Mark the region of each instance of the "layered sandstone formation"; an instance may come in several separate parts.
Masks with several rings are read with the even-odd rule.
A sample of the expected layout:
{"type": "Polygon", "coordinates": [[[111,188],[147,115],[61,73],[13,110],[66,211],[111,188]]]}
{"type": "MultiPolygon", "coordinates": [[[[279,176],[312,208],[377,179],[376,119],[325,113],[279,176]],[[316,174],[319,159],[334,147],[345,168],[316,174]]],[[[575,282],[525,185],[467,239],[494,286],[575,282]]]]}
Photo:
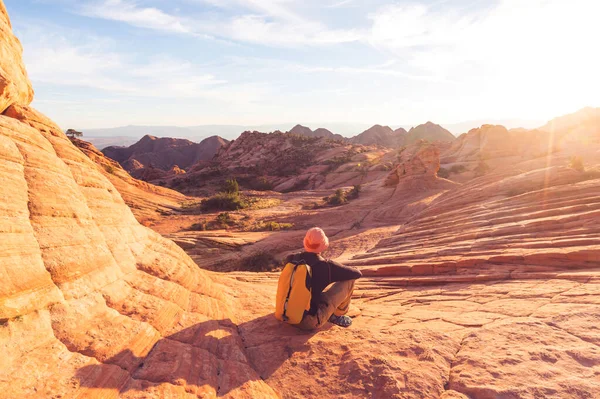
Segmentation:
{"type": "MultiPolygon", "coordinates": [[[[394,187],[382,187],[389,170],[367,184],[360,197],[345,207],[300,211],[303,198],[296,192],[287,206],[300,222],[323,225],[332,240],[331,255],[352,262],[371,276],[358,283],[351,313],[355,317],[352,328],[342,329],[329,325],[319,332],[306,333],[279,322],[272,315],[277,273],[238,273],[226,276],[201,270],[177,245],[139,224],[117,188],[118,182],[92,148],[79,150],[52,121],[27,106],[30,86],[23,75],[0,95],[0,158],[0,352],[0,396],[8,398],[347,398],[595,398],[600,390],[600,261],[598,243],[600,178],[597,158],[590,157],[585,172],[534,160],[457,185],[435,176],[436,164],[435,150],[424,147],[415,155],[397,162],[412,177],[400,179],[394,187]],[[418,185],[420,175],[428,184],[418,185]]],[[[303,230],[258,239],[263,248],[298,248],[303,230]]],[[[3,29],[0,45],[14,41],[0,0],[3,29]]],[[[19,47],[1,60],[23,71],[19,47]]],[[[372,161],[398,155],[369,151],[352,155],[372,161]]],[[[319,157],[328,151],[346,155],[346,148],[327,148],[319,157]]]]}
{"type": "MultiPolygon", "coordinates": [[[[120,194],[125,202],[131,209],[138,221],[146,225],[159,217],[179,211],[184,204],[193,200],[178,192],[142,181],[131,177],[131,175],[124,170],[119,163],[107,157],[101,152],[94,147],[94,145],[83,140],[75,139],[71,139],[72,143],[97,165],[97,169],[113,184],[120,194]]],[[[183,171],[173,168],[172,174],[181,174],[183,171]]]]}
{"type": "Polygon", "coordinates": [[[484,125],[460,136],[450,147],[442,151],[441,163],[446,166],[462,165],[467,170],[473,170],[480,162],[484,162],[493,169],[499,166],[503,167],[528,160],[541,159],[548,159],[548,163],[554,163],[556,157],[579,156],[594,163],[598,154],[594,150],[600,143],[600,109],[586,108],[575,113],[554,119],[541,128],[532,130],[520,129],[507,130],[504,126],[484,125]]]}
{"type": "Polygon", "coordinates": [[[186,174],[168,181],[169,186],[187,193],[196,193],[203,188],[207,190],[218,188],[226,178],[236,177],[242,186],[246,188],[263,190],[268,189],[284,192],[312,189],[336,188],[345,185],[360,184],[384,176],[391,167],[393,158],[392,150],[349,144],[320,137],[306,137],[299,135],[291,135],[278,132],[268,134],[257,132],[244,132],[239,138],[222,148],[211,162],[199,163],[186,174]]]}
{"type": "MultiPolygon", "coordinates": [[[[0,390],[5,398],[84,397],[88,398],[151,397],[277,396],[250,366],[236,326],[236,306],[228,289],[197,267],[178,246],[139,224],[115,187],[89,158],[73,145],[58,126],[25,104],[30,92],[28,82],[16,80],[12,88],[25,90],[1,94],[1,103],[10,105],[0,117],[0,173],[3,183],[0,187],[0,303],[0,345],[3,355],[0,361],[0,390]],[[222,345],[214,344],[223,337],[222,345]]],[[[21,68],[19,48],[10,61],[21,68]]],[[[1,42],[13,40],[12,36],[3,35],[1,42]]]]}
{"type": "Polygon", "coordinates": [[[425,142],[421,142],[409,147],[404,148],[399,151],[397,163],[392,171],[387,177],[385,182],[385,186],[396,186],[402,179],[411,178],[417,178],[421,181],[437,177],[437,173],[440,168],[440,152],[437,146],[425,142]]]}
{"type": "Polygon", "coordinates": [[[26,71],[22,61],[22,54],[23,50],[21,44],[17,38],[13,35],[10,20],[3,4],[0,4],[0,37],[3,37],[0,41],[0,113],[7,109],[11,104],[28,105],[32,102],[34,93],[26,71]]]}

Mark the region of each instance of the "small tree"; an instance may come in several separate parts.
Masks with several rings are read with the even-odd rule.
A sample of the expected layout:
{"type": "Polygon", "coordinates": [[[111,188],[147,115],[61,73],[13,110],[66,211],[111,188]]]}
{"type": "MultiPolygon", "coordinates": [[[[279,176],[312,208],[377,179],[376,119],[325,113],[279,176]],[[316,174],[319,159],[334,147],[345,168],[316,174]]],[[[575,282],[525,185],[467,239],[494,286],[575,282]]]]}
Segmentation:
{"type": "Polygon", "coordinates": [[[326,203],[333,206],[342,205],[348,202],[347,195],[347,193],[342,189],[338,189],[332,196],[326,197],[324,199],[326,203]]]}
{"type": "Polygon", "coordinates": [[[78,137],[82,137],[83,135],[83,133],[75,130],[73,129],[68,129],[66,132],[67,137],[71,138],[72,139],[78,137]]]}

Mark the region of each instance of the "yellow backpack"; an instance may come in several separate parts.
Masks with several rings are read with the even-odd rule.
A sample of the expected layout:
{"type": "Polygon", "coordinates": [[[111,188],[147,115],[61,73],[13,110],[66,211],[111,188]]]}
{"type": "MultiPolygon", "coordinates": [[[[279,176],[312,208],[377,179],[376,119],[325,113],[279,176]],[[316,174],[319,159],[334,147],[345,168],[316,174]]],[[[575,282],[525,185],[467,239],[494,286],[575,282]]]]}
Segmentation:
{"type": "Polygon", "coordinates": [[[311,292],[311,287],[312,269],[303,261],[296,263],[288,263],[284,268],[279,279],[276,300],[276,307],[275,316],[278,320],[286,322],[290,324],[299,324],[302,320],[305,311],[310,310],[311,292]]]}

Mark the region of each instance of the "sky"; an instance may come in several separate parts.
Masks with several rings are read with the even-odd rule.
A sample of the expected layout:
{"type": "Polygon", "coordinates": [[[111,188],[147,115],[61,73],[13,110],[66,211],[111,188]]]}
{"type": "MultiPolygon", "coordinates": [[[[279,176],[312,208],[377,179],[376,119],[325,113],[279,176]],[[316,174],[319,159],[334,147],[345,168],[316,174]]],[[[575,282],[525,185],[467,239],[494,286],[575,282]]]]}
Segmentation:
{"type": "Polygon", "coordinates": [[[600,106],[600,54],[598,50],[600,1],[592,0],[437,0],[415,1],[353,0],[4,0],[13,24],[13,30],[24,45],[24,59],[36,92],[34,106],[66,128],[99,128],[132,125],[171,125],[308,123],[343,122],[403,126],[431,121],[444,124],[473,120],[519,119],[544,121],[589,106],[600,106]]]}

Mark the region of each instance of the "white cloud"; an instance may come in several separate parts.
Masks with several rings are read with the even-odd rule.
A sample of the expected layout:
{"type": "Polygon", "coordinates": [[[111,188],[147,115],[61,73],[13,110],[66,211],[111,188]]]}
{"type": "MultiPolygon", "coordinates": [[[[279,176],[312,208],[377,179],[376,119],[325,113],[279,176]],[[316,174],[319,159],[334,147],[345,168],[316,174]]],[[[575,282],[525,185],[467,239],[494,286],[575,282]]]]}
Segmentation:
{"type": "Polygon", "coordinates": [[[154,55],[145,62],[139,59],[135,60],[136,54],[125,55],[111,51],[112,43],[103,39],[78,37],[81,42],[94,44],[78,44],[56,32],[49,31],[45,26],[41,35],[42,29],[34,28],[20,32],[25,49],[24,57],[30,77],[34,84],[43,83],[68,87],[77,87],[101,90],[110,95],[116,95],[166,99],[183,98],[207,99],[232,102],[258,101],[269,93],[269,89],[261,83],[232,84],[208,71],[187,61],[167,56],[154,55]]]}
{"type": "Polygon", "coordinates": [[[340,43],[355,42],[361,39],[362,34],[358,31],[340,30],[329,30],[315,23],[297,24],[291,24],[279,22],[273,22],[269,21],[264,17],[253,15],[248,15],[234,18],[229,24],[224,26],[223,28],[229,38],[237,41],[276,46],[287,47],[295,47],[301,45],[327,45],[340,43]]]}
{"type": "Polygon", "coordinates": [[[220,7],[241,7],[249,12],[241,14],[227,15],[215,15],[179,16],[170,14],[157,8],[139,6],[137,2],[130,0],[104,0],[77,6],[76,12],[86,16],[122,22],[137,27],[164,32],[197,36],[205,38],[218,38],[270,46],[293,47],[301,45],[326,45],[359,41],[365,34],[357,30],[343,30],[331,29],[316,21],[306,19],[285,6],[291,1],[285,0],[194,0],[220,7]]]}
{"type": "Polygon", "coordinates": [[[354,2],[354,0],[341,0],[327,6],[325,7],[330,8],[339,8],[346,7],[353,4],[354,2]]]}
{"type": "Polygon", "coordinates": [[[180,18],[166,13],[156,8],[148,7],[138,7],[136,3],[123,0],[103,0],[105,1],[85,4],[78,9],[79,14],[86,16],[124,22],[137,27],[145,28],[174,33],[192,34],[193,32],[189,27],[184,24],[180,18]]]}
{"type": "Polygon", "coordinates": [[[455,81],[461,93],[477,93],[486,100],[473,105],[487,110],[502,109],[513,115],[525,112],[534,117],[551,112],[561,113],[561,109],[570,109],[574,97],[593,105],[598,87],[597,71],[600,66],[600,54],[594,48],[593,40],[600,36],[600,26],[596,21],[600,8],[600,3],[586,0],[573,0],[568,2],[561,0],[502,0],[495,6],[472,11],[445,8],[437,9],[422,5],[392,5],[380,9],[370,17],[373,24],[368,42],[375,47],[403,61],[410,71],[432,74],[455,81]]]}

